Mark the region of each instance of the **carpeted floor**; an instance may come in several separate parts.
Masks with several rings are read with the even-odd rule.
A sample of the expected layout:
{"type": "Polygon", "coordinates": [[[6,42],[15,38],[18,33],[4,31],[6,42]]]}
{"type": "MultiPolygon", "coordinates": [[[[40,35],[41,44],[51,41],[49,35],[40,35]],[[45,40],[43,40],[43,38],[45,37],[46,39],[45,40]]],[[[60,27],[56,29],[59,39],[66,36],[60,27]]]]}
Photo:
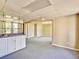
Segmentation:
{"type": "Polygon", "coordinates": [[[1,58],[0,59],[79,59],[79,52],[72,51],[67,49],[61,48],[54,46],[53,47],[50,43],[46,42],[42,43],[44,42],[38,42],[30,40],[28,40],[27,46],[28,47],[21,50],[11,54],[5,57],[1,58]]]}

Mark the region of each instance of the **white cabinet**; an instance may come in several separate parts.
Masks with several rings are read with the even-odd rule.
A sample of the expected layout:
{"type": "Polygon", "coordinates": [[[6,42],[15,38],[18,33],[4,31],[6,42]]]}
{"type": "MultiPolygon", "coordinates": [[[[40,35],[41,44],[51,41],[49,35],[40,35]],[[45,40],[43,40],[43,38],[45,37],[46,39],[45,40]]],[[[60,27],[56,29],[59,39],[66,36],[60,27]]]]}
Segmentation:
{"type": "Polygon", "coordinates": [[[16,36],[4,38],[0,38],[0,57],[4,56],[11,53],[26,47],[26,43],[25,39],[26,41],[25,36],[21,35],[20,36],[16,36]]]}
{"type": "Polygon", "coordinates": [[[26,46],[26,37],[24,36],[20,37],[22,38],[21,41],[21,48],[25,48],[26,46]]]}
{"type": "Polygon", "coordinates": [[[25,36],[16,36],[16,50],[18,50],[26,47],[26,43],[25,45],[26,42],[25,39],[26,41],[25,36]]]}
{"type": "Polygon", "coordinates": [[[20,36],[16,36],[16,50],[22,49],[21,48],[21,37],[20,36]]]}
{"type": "Polygon", "coordinates": [[[7,53],[7,39],[5,38],[0,38],[0,57],[6,55],[7,53]]]}
{"type": "Polygon", "coordinates": [[[8,37],[7,40],[7,47],[8,51],[7,52],[8,54],[14,52],[16,49],[16,41],[15,37],[8,37]]]}

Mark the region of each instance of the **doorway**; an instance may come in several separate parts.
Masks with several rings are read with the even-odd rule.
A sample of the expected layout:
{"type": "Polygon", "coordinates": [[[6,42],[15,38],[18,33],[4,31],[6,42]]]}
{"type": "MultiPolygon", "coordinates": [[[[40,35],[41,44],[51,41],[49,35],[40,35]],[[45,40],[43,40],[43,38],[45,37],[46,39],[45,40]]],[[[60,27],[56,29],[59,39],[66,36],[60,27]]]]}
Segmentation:
{"type": "Polygon", "coordinates": [[[26,29],[26,34],[29,39],[32,40],[40,42],[50,42],[48,43],[52,42],[53,38],[52,39],[53,33],[53,21],[32,21],[28,23],[25,24],[27,25],[25,31],[26,29]]]}

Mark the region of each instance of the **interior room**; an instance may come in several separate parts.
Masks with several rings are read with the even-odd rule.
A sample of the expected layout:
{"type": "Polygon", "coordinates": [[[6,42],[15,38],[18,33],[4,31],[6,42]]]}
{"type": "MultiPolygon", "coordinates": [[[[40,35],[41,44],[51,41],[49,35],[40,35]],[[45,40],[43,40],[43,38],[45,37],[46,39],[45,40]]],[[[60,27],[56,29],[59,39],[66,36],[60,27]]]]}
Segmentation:
{"type": "Polygon", "coordinates": [[[25,28],[26,33],[25,31],[26,34],[28,39],[32,39],[33,41],[46,42],[52,43],[52,21],[50,20],[45,20],[37,21],[36,20],[26,23],[25,24],[26,27],[25,28]]]}
{"type": "Polygon", "coordinates": [[[79,59],[79,0],[47,0],[0,0],[0,59],[79,59]]]}

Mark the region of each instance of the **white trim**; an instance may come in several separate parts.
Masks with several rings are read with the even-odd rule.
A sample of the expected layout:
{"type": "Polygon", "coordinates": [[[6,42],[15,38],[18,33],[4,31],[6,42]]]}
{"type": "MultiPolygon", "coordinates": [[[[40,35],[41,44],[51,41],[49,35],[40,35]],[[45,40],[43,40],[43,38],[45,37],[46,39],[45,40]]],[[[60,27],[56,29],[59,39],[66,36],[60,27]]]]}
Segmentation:
{"type": "Polygon", "coordinates": [[[79,49],[72,48],[60,45],[54,44],[52,44],[52,45],[60,47],[69,49],[77,51],[79,51],[79,49]]]}

